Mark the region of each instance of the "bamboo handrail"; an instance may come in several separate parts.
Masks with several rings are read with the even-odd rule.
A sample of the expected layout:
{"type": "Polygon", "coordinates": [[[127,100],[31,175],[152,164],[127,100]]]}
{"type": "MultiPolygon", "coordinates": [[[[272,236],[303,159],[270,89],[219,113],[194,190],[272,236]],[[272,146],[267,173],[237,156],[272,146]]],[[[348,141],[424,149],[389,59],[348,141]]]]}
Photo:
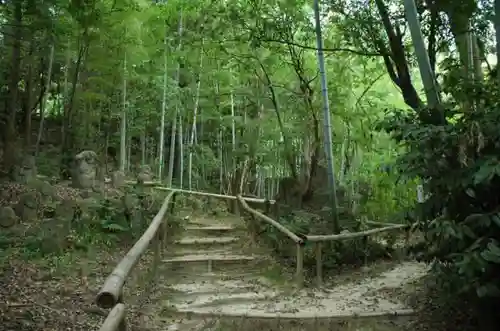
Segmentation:
{"type": "MultiPolygon", "coordinates": [[[[409,229],[411,225],[405,224],[392,224],[388,223],[391,225],[385,227],[372,229],[359,232],[353,232],[337,234],[327,235],[306,235],[305,237],[308,242],[312,242],[315,244],[316,264],[316,283],[319,288],[322,284],[323,280],[322,261],[322,243],[329,241],[336,241],[356,238],[363,237],[367,238],[369,235],[401,229],[409,229]]],[[[370,224],[381,225],[377,222],[365,222],[370,224]]],[[[407,231],[406,240],[407,242],[409,238],[409,233],[407,231]]]]}
{"type": "MultiPolygon", "coordinates": [[[[199,191],[192,191],[188,190],[171,188],[160,186],[154,186],[153,188],[158,190],[169,191],[175,190],[179,193],[191,194],[194,195],[210,197],[225,199],[230,200],[237,200],[239,195],[237,196],[219,194],[199,191]]],[[[269,200],[260,198],[246,197],[243,196],[242,199],[248,202],[261,203],[269,202],[270,204],[274,204],[277,202],[274,200],[269,200]]]]}
{"type": "Polygon", "coordinates": [[[288,229],[276,221],[264,214],[250,207],[245,200],[241,195],[236,195],[237,199],[240,204],[244,210],[256,217],[264,221],[277,229],[284,234],[293,241],[295,242],[296,248],[296,271],[295,276],[298,287],[302,287],[304,282],[304,248],[305,242],[304,238],[298,236],[288,229]]]}
{"type": "Polygon", "coordinates": [[[97,296],[96,301],[97,305],[102,308],[111,308],[120,302],[123,286],[128,276],[157,234],[160,227],[166,218],[166,214],[171,201],[177,191],[172,191],[166,198],[158,213],[156,214],[148,228],[140,238],[128,252],[115,268],[111,274],[109,275],[97,296]]]}
{"type": "Polygon", "coordinates": [[[363,222],[367,224],[375,225],[380,226],[391,226],[402,225],[397,223],[384,222],[374,221],[364,220],[363,222]]]}
{"type": "Polygon", "coordinates": [[[304,239],[298,236],[288,229],[276,221],[260,212],[250,207],[246,202],[244,198],[237,194],[237,199],[245,210],[253,215],[257,217],[276,228],[281,232],[287,236],[297,244],[304,244],[304,239]]]}
{"type": "Polygon", "coordinates": [[[100,331],[125,331],[126,327],[125,326],[125,320],[126,308],[124,304],[117,304],[110,312],[103,323],[99,330],[100,331]]]}
{"type": "Polygon", "coordinates": [[[307,241],[314,242],[336,241],[341,240],[363,237],[377,233],[385,232],[398,229],[404,229],[409,227],[409,225],[403,224],[393,225],[381,228],[372,229],[364,231],[358,232],[353,232],[337,234],[325,235],[305,235],[307,241]]]}

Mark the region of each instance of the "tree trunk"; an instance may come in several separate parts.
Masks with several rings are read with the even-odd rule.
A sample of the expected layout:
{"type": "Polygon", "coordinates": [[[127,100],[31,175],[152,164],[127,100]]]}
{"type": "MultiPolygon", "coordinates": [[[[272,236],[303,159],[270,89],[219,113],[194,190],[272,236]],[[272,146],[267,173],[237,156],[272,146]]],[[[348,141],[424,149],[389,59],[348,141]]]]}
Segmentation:
{"type": "Polygon", "coordinates": [[[122,108],[120,124],[120,161],[119,170],[125,173],[127,161],[127,131],[126,133],[127,127],[127,56],[125,52],[123,63],[123,78],[122,101],[122,108]]]}
{"type": "Polygon", "coordinates": [[[164,49],[163,51],[164,55],[163,82],[162,107],[161,112],[160,135],[159,141],[158,164],[158,180],[162,181],[163,177],[164,159],[165,133],[165,123],[166,109],[167,87],[168,78],[167,63],[167,49],[168,45],[167,40],[167,25],[165,22],[165,26],[164,49]]]}
{"type": "MultiPolygon", "coordinates": [[[[195,142],[196,132],[197,117],[199,104],[200,93],[202,73],[203,69],[203,46],[201,51],[200,60],[200,65],[199,69],[200,75],[197,84],[196,94],[195,98],[193,114],[193,119],[190,138],[189,144],[188,177],[188,186],[189,190],[192,190],[192,172],[193,164],[192,166],[193,160],[193,150],[195,142]]],[[[203,40],[201,44],[203,45],[203,40]]]]}
{"type": "Polygon", "coordinates": [[[45,112],[47,105],[48,95],[50,94],[50,90],[52,71],[54,59],[54,54],[55,48],[53,43],[50,47],[49,62],[44,91],[40,105],[40,120],[36,143],[35,148],[35,155],[38,155],[40,145],[43,133],[44,127],[45,112]]]}
{"type": "Polygon", "coordinates": [[[19,95],[19,86],[21,63],[21,56],[22,24],[22,1],[13,1],[14,11],[11,25],[13,30],[12,37],[11,64],[9,82],[9,95],[6,121],[3,133],[3,147],[4,151],[3,156],[4,166],[6,170],[10,172],[15,160],[16,142],[16,116],[19,105],[18,101],[19,95]]]}
{"type": "Polygon", "coordinates": [[[328,92],[323,50],[323,43],[321,29],[320,17],[319,0],[314,0],[315,23],[316,27],[317,51],[318,62],[323,99],[324,109],[324,132],[325,142],[324,140],[325,155],[327,159],[328,166],[327,173],[328,173],[329,189],[331,196],[332,220],[334,233],[340,233],[340,227],[338,221],[337,203],[335,174],[333,157],[332,132],[329,103],[328,92]]]}

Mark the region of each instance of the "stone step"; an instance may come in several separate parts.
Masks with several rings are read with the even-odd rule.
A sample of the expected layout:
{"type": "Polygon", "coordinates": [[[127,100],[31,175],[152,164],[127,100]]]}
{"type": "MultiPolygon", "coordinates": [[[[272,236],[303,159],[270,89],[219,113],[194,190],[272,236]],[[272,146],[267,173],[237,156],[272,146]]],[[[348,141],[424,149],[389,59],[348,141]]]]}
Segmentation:
{"type": "Polygon", "coordinates": [[[257,281],[263,277],[256,275],[256,271],[251,268],[242,268],[239,266],[233,270],[227,267],[222,270],[217,270],[207,271],[206,268],[203,270],[199,270],[195,275],[190,268],[179,269],[175,270],[169,270],[165,268],[168,273],[168,282],[173,283],[177,282],[182,283],[186,281],[209,282],[217,280],[221,280],[226,281],[230,280],[249,279],[257,281]]]}
{"type": "Polygon", "coordinates": [[[394,266],[389,270],[375,276],[368,277],[362,280],[354,280],[331,287],[319,289],[303,289],[290,292],[273,287],[257,285],[254,291],[248,291],[244,293],[230,293],[221,289],[220,293],[212,294],[204,294],[200,293],[192,298],[183,302],[181,296],[176,297],[177,301],[173,305],[177,314],[188,314],[194,318],[226,318],[231,319],[238,318],[259,321],[265,320],[286,321],[293,321],[297,323],[318,323],[322,321],[329,323],[335,323],[341,321],[347,323],[365,319],[385,320],[407,318],[413,314],[413,310],[408,307],[406,302],[393,294],[402,289],[408,284],[424,276],[429,269],[425,264],[408,261],[394,266]]]}
{"type": "MultiPolygon", "coordinates": [[[[191,321],[199,321],[196,331],[213,331],[230,330],[247,331],[260,330],[264,331],[277,330],[302,331],[325,331],[370,330],[399,331],[407,328],[408,324],[415,318],[406,314],[402,315],[362,316],[336,316],[305,318],[292,318],[277,316],[242,316],[220,315],[215,314],[203,316],[194,316],[190,314],[184,314],[189,317],[191,321]]],[[[179,316],[183,315],[179,313],[175,314],[179,316]]]]}
{"type": "Polygon", "coordinates": [[[242,232],[241,229],[236,228],[232,226],[226,225],[213,225],[209,226],[197,225],[189,225],[185,227],[186,233],[191,236],[221,236],[226,235],[229,233],[242,232]]]}
{"type": "Polygon", "coordinates": [[[240,219],[236,218],[236,219],[231,217],[229,218],[220,217],[214,218],[201,218],[193,217],[195,218],[190,218],[189,217],[187,225],[206,226],[224,226],[243,227],[245,223],[240,219]]]}
{"type": "MultiPolygon", "coordinates": [[[[249,293],[258,293],[266,290],[269,288],[261,284],[256,280],[252,281],[243,281],[239,279],[226,280],[214,279],[203,281],[198,280],[193,282],[188,279],[184,282],[169,286],[169,289],[175,291],[171,294],[168,294],[166,297],[169,303],[175,306],[180,305],[196,303],[200,303],[200,298],[205,298],[205,302],[211,304],[216,300],[227,297],[232,298],[240,296],[243,296],[243,299],[247,299],[249,293]]],[[[255,298],[251,297],[252,301],[255,298]]]]}
{"type": "Polygon", "coordinates": [[[196,262],[204,262],[211,261],[215,262],[220,261],[218,262],[247,261],[251,261],[256,260],[254,256],[241,255],[231,254],[205,254],[201,253],[199,254],[195,254],[173,257],[162,261],[168,263],[180,263],[185,262],[183,263],[196,262]]]}
{"type": "Polygon", "coordinates": [[[232,252],[233,250],[223,246],[221,247],[206,247],[200,248],[188,246],[176,246],[172,247],[167,247],[168,253],[169,258],[179,257],[183,256],[192,255],[196,255],[201,253],[209,255],[219,255],[228,254],[228,252],[232,252]]]}
{"type": "Polygon", "coordinates": [[[170,266],[170,270],[175,271],[186,270],[194,273],[203,272],[210,272],[227,268],[230,265],[233,269],[237,266],[239,267],[248,265],[248,264],[257,260],[254,256],[230,254],[207,254],[200,252],[196,254],[172,257],[162,261],[170,266]]]}
{"type": "Polygon", "coordinates": [[[235,229],[235,227],[226,225],[213,225],[209,226],[199,225],[188,225],[186,228],[186,230],[195,230],[214,231],[229,231],[235,229]]]}
{"type": "Polygon", "coordinates": [[[231,306],[241,306],[241,305],[250,307],[258,302],[265,302],[268,300],[272,301],[272,300],[278,293],[274,291],[264,290],[258,287],[253,288],[241,288],[239,289],[235,287],[231,290],[220,288],[218,292],[216,289],[211,292],[200,292],[188,294],[183,294],[172,298],[168,303],[173,304],[177,312],[186,312],[190,311],[196,314],[199,313],[211,312],[220,310],[224,311],[231,306]]]}
{"type": "Polygon", "coordinates": [[[221,245],[234,243],[238,242],[241,238],[228,236],[226,237],[185,237],[175,241],[176,245],[221,245]]]}

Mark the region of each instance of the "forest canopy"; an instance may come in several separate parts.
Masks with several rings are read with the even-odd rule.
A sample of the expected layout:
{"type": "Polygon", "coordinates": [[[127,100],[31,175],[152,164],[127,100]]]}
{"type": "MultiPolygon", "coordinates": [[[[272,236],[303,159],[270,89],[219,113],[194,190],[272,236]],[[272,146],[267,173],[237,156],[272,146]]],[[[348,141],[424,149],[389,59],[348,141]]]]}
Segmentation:
{"type": "Polygon", "coordinates": [[[321,24],[327,88],[321,86],[312,1],[297,0],[239,1],[143,1],[139,0],[49,1],[20,0],[1,2],[0,112],[2,172],[6,177],[15,173],[27,154],[35,157],[41,174],[69,179],[74,156],[84,150],[96,151],[108,172],[118,169],[129,174],[146,165],[151,167],[156,178],[169,186],[236,194],[245,167],[249,170],[245,188],[246,193],[298,202],[299,206],[315,203],[332,187],[326,187],[327,164],[324,151],[332,150],[341,216],[379,220],[404,219],[424,234],[427,244],[419,248],[420,258],[433,263],[437,272],[452,276],[457,292],[471,292],[483,297],[499,295],[500,223],[498,190],[500,185],[498,92],[500,73],[496,66],[500,50],[500,0],[401,0],[321,0],[321,24]],[[325,148],[323,102],[327,93],[333,143],[325,148]],[[416,184],[423,184],[427,199],[423,203],[416,203],[416,184]]]}

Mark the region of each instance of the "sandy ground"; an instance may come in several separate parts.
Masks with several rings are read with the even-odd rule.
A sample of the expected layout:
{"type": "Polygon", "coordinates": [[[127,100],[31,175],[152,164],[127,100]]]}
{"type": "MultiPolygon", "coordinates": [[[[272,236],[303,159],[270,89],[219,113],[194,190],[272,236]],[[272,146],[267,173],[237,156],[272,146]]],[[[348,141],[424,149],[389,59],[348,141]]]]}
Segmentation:
{"type": "Polygon", "coordinates": [[[377,276],[337,286],[315,289],[301,290],[291,294],[249,281],[242,280],[215,280],[211,281],[200,279],[189,282],[176,284],[171,287],[180,293],[173,300],[175,309],[181,312],[192,312],[202,314],[215,313],[233,316],[238,315],[273,316],[307,318],[333,316],[347,316],[357,314],[364,314],[402,311],[410,309],[406,304],[397,298],[387,298],[386,293],[388,289],[398,289],[418,279],[426,274],[428,268],[423,264],[412,262],[403,262],[392,269],[377,276]]]}

